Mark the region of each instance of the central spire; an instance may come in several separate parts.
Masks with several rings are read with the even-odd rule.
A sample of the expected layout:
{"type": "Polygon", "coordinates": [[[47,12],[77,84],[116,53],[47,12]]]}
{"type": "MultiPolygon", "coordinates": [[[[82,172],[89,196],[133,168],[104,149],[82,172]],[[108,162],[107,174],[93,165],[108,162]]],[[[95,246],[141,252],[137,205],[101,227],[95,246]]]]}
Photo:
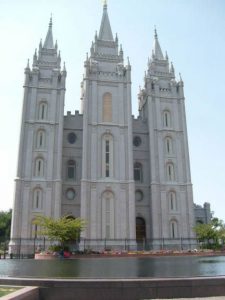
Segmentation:
{"type": "Polygon", "coordinates": [[[47,49],[54,49],[53,39],[52,28],[52,16],[51,16],[49,24],[49,26],[48,30],[44,44],[44,46],[43,47],[47,49]]]}
{"type": "Polygon", "coordinates": [[[154,41],[153,45],[153,49],[154,57],[159,60],[164,60],[164,59],[160,45],[158,39],[157,31],[155,27],[154,41]]]}
{"type": "Polygon", "coordinates": [[[107,9],[107,2],[106,0],[104,1],[103,10],[103,14],[100,28],[99,35],[99,39],[102,40],[109,41],[113,41],[113,37],[109,20],[107,9]]]}

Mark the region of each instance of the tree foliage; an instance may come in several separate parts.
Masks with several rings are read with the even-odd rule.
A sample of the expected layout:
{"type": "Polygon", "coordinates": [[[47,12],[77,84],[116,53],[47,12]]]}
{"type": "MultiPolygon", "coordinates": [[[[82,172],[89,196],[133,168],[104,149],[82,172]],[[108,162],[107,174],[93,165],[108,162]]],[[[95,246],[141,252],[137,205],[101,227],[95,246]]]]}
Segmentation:
{"type": "Polygon", "coordinates": [[[58,219],[53,219],[53,218],[41,215],[37,215],[33,223],[38,226],[37,227],[37,234],[43,236],[47,237],[51,240],[58,241],[63,245],[67,242],[71,241],[75,241],[79,236],[81,231],[85,228],[85,223],[83,219],[77,218],[76,219],[66,216],[62,217],[58,219]]]}
{"type": "Polygon", "coordinates": [[[199,224],[194,227],[194,231],[196,232],[196,236],[199,241],[202,242],[207,242],[208,246],[210,243],[214,243],[216,245],[218,245],[219,241],[224,241],[225,239],[225,226],[222,220],[220,220],[217,218],[213,218],[209,224],[199,224]]]}
{"type": "Polygon", "coordinates": [[[0,241],[4,241],[9,240],[10,236],[11,220],[12,215],[12,211],[11,209],[8,211],[0,211],[0,241]]]}

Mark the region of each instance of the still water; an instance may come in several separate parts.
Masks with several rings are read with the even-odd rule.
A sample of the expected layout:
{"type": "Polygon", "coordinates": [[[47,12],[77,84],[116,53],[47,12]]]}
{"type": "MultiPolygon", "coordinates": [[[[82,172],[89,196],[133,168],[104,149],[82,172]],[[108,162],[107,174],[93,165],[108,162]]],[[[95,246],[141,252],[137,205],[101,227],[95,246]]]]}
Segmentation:
{"type": "Polygon", "coordinates": [[[189,256],[185,257],[152,257],[138,258],[134,257],[122,258],[85,258],[70,260],[28,260],[24,259],[20,260],[0,260],[0,277],[14,277],[69,278],[143,278],[150,277],[154,278],[161,277],[179,277],[202,276],[214,276],[225,275],[225,256],[209,257],[194,257],[189,256]]]}

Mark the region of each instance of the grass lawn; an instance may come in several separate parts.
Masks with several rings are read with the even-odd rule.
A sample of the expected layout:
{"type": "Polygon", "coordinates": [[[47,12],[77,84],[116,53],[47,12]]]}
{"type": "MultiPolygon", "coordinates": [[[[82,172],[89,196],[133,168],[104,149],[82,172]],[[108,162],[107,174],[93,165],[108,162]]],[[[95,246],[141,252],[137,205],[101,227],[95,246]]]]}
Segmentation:
{"type": "Polygon", "coordinates": [[[6,286],[0,286],[0,297],[4,296],[13,292],[19,289],[20,289],[20,287],[6,286]]]}

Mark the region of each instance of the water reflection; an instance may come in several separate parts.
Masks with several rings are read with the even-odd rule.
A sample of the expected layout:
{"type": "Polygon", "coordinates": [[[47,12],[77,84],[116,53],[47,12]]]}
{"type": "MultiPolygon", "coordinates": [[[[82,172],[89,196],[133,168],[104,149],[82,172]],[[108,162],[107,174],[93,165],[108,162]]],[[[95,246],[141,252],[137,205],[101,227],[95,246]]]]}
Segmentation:
{"type": "Polygon", "coordinates": [[[119,278],[168,277],[179,277],[202,276],[212,276],[225,275],[225,256],[215,257],[197,257],[185,256],[183,257],[157,257],[153,258],[148,257],[140,258],[133,257],[125,258],[85,258],[70,260],[51,260],[47,261],[37,260],[0,260],[0,276],[20,277],[63,278],[119,278]]]}

